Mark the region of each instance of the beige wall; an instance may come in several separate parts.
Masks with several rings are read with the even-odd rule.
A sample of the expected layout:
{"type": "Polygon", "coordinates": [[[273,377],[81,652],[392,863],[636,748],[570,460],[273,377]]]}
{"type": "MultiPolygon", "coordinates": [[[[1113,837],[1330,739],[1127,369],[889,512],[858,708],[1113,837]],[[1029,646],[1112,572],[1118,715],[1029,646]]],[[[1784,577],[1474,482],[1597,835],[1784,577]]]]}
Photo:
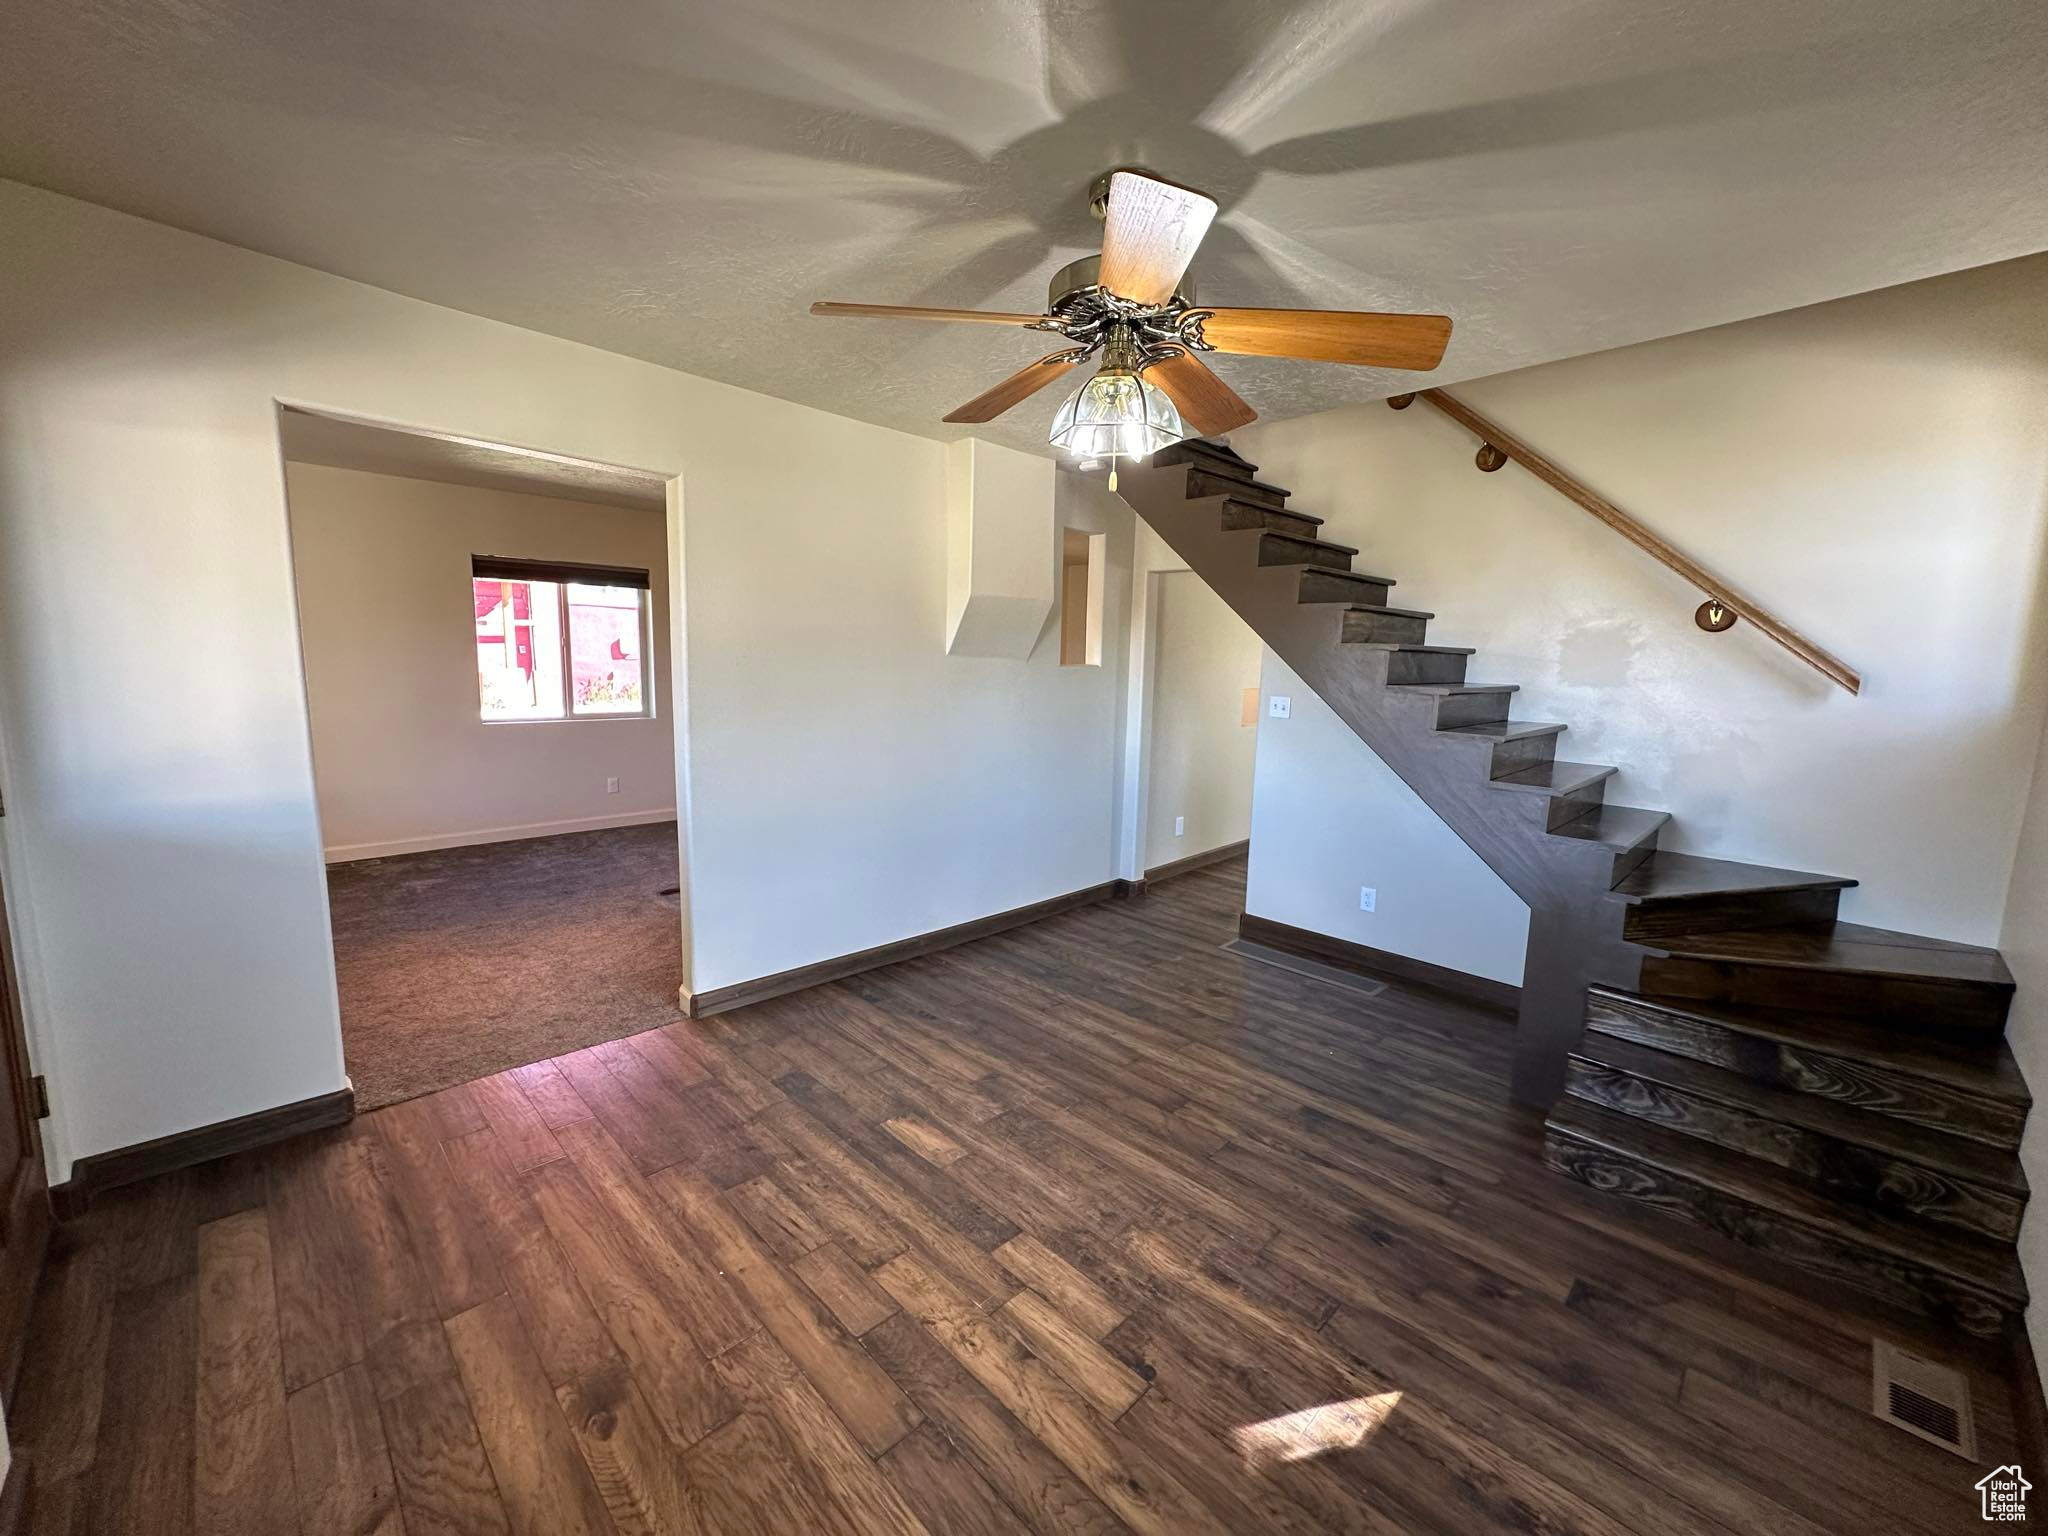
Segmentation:
{"type": "Polygon", "coordinates": [[[1265,655],[1262,704],[1278,695],[1290,701],[1287,719],[1262,714],[1258,732],[1246,909],[1254,915],[1512,985],[1520,985],[1528,926],[1528,907],[1278,657],[1265,655]],[[1376,889],[1375,910],[1361,910],[1360,887],[1376,889]]]}
{"type": "MultiPolygon", "coordinates": [[[[1673,812],[1666,847],[1860,878],[1842,908],[1851,920],[1977,943],[1999,943],[2016,840],[2048,703],[2048,257],[2035,257],[1723,328],[1456,386],[1458,393],[1864,673],[1860,697],[1838,690],[1745,625],[1717,637],[1693,626],[1698,593],[1519,468],[1477,474],[1471,435],[1425,405],[1397,414],[1379,403],[1245,430],[1235,442],[1339,541],[1361,547],[1359,567],[1397,577],[1395,604],[1434,611],[1433,642],[1474,646],[1473,681],[1518,683],[1517,717],[1570,722],[1561,756],[1621,766],[1609,799],[1673,812]]],[[[1515,918],[1491,875],[1449,855],[1450,834],[1390,846],[1378,819],[1409,821],[1406,793],[1388,774],[1382,798],[1335,819],[1313,794],[1266,796],[1263,754],[1251,909],[1335,933],[1357,924],[1357,887],[1377,887],[1381,917],[1473,894],[1468,910],[1515,918]],[[1282,841],[1314,852],[1313,860],[1282,860],[1282,841]]],[[[1299,788],[1354,776],[1349,750],[1321,751],[1312,732],[1270,732],[1275,771],[1299,788]]],[[[1495,975],[1503,935],[1468,921],[1446,934],[1436,962],[1495,975]]]]}
{"type": "Polygon", "coordinates": [[[669,666],[666,527],[664,514],[293,462],[286,467],[291,535],[322,835],[329,861],[663,819],[675,814],[674,740],[666,700],[669,666]],[[469,596],[471,556],[478,554],[641,567],[652,573],[654,718],[485,723],[480,717],[469,596]]]}
{"type": "Polygon", "coordinates": [[[1258,728],[1242,723],[1243,690],[1258,688],[1263,645],[1249,627],[1191,570],[1159,572],[1155,577],[1155,663],[1145,861],[1149,868],[1246,839],[1251,833],[1252,776],[1258,728]],[[1182,834],[1175,835],[1175,818],[1185,818],[1182,834]]]}

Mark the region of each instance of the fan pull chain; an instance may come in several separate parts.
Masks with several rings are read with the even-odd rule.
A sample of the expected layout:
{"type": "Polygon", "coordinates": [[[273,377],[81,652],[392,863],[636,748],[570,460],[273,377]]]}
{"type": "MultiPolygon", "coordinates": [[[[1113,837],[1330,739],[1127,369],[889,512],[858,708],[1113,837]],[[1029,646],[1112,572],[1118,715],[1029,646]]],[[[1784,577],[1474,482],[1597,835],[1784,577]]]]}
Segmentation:
{"type": "Polygon", "coordinates": [[[1113,450],[1107,484],[1107,489],[1112,493],[1116,492],[1118,483],[1117,470],[1117,455],[1113,450]]]}

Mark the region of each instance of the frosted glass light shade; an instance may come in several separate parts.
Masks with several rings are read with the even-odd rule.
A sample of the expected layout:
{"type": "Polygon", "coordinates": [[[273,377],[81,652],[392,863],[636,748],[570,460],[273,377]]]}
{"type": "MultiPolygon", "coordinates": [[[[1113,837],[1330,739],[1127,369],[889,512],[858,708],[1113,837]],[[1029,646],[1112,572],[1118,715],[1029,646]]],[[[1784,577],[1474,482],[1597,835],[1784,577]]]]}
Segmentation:
{"type": "Polygon", "coordinates": [[[1182,420],[1172,401],[1138,372],[1107,365],[1058,407],[1048,439],[1055,447],[1083,458],[1119,457],[1140,460],[1186,436],[1182,420]]]}

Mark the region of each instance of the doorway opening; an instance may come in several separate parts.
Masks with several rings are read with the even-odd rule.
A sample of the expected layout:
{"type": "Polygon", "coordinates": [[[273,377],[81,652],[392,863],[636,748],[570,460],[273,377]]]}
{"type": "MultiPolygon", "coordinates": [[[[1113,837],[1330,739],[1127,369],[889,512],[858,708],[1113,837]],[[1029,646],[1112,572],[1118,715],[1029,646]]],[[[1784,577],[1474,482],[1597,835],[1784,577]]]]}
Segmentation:
{"type": "Polygon", "coordinates": [[[669,614],[668,483],[663,475],[280,406],[280,425],[302,662],[328,885],[345,1062],[361,1109],[374,1108],[675,1021],[684,973],[669,614]]]}
{"type": "Polygon", "coordinates": [[[1149,573],[1145,641],[1150,657],[1140,843],[1140,868],[1148,880],[1242,853],[1250,842],[1263,644],[1245,622],[1193,571],[1183,568],[1149,573]]]}

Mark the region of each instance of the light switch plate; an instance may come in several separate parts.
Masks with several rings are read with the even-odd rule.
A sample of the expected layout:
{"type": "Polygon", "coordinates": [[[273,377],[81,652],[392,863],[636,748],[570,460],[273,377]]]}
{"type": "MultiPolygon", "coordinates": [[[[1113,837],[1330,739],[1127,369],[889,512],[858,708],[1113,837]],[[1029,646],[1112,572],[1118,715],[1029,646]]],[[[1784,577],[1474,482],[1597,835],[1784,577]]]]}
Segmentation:
{"type": "Polygon", "coordinates": [[[1275,695],[1269,698],[1268,712],[1270,717],[1283,719],[1291,717],[1291,697],[1275,695]]]}
{"type": "Polygon", "coordinates": [[[1185,816],[1176,816],[1174,826],[1174,834],[1177,838],[1184,835],[1185,825],[1185,816]]]}

